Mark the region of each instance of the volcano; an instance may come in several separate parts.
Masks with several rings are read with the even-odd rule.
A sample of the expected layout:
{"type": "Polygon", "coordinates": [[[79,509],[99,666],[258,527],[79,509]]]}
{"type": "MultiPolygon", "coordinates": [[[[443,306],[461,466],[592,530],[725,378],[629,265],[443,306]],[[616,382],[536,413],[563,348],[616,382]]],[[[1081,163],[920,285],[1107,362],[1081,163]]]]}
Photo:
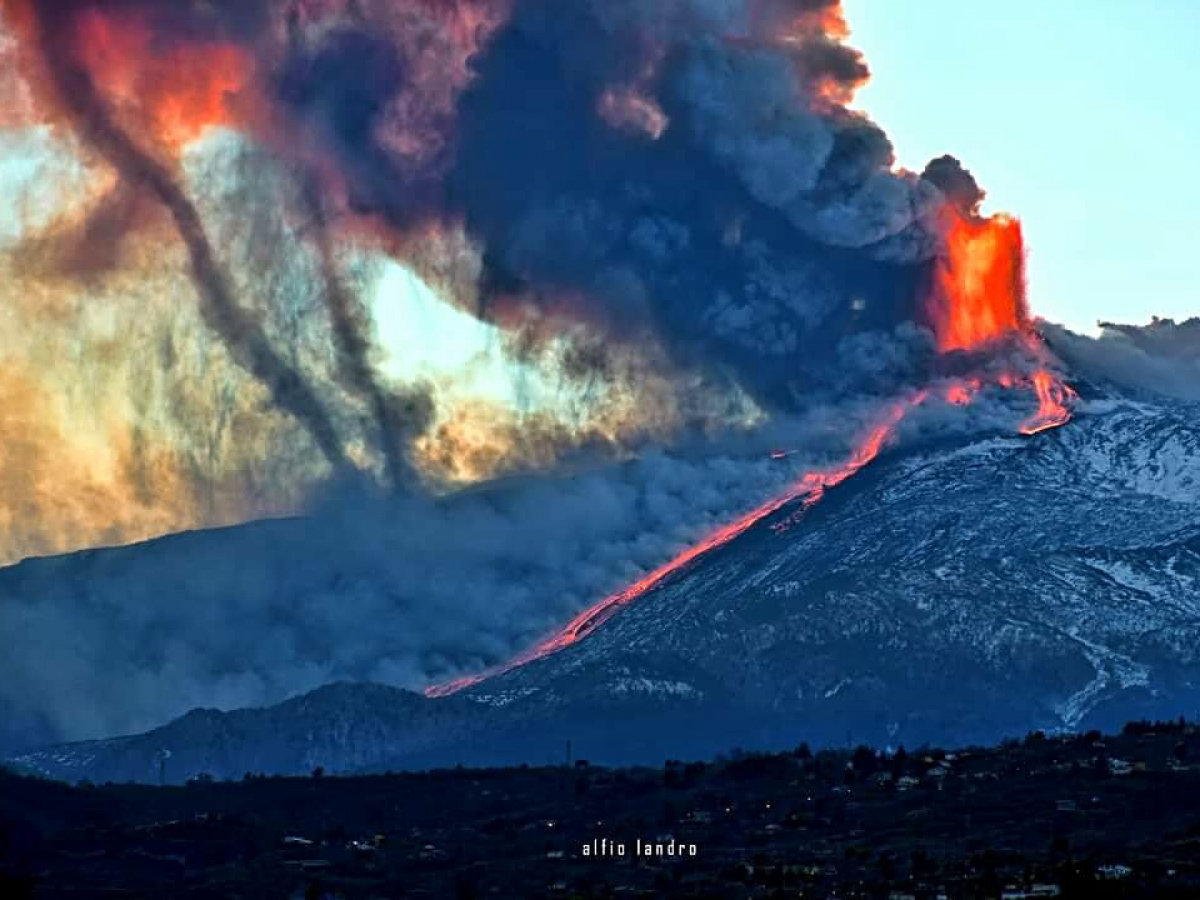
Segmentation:
{"type": "Polygon", "coordinates": [[[1198,459],[1191,377],[1110,334],[1093,342],[1038,320],[1026,298],[1025,241],[1018,216],[984,209],[985,192],[965,163],[948,153],[910,170],[879,123],[852,102],[871,74],[837,0],[267,2],[0,0],[1,117],[44,135],[16,167],[65,188],[37,198],[0,260],[13,340],[0,358],[0,446],[7,450],[0,504],[0,563],[30,560],[0,570],[0,752],[52,776],[135,779],[557,759],[565,741],[596,760],[639,761],[790,743],[966,741],[1177,710],[1193,700],[1198,459]]]}
{"type": "MultiPolygon", "coordinates": [[[[997,433],[966,439],[939,438],[882,454],[795,518],[796,504],[774,511],[620,608],[571,644],[437,699],[370,684],[343,684],[269,708],[225,713],[202,709],[147,734],[55,747],[18,756],[15,765],[65,779],[158,780],[163,750],[170,752],[168,779],[181,780],[201,772],[238,778],[246,771],[353,771],[449,764],[559,761],[568,739],[577,753],[594,760],[652,762],[746,748],[863,741],[886,745],[986,741],[1038,729],[1081,729],[1196,708],[1200,690],[1200,438],[1195,404],[1125,395],[1081,384],[1087,407],[1068,426],[1031,435],[997,433]]],[[[193,536],[55,560],[56,577],[73,570],[82,578],[133,553],[150,560],[193,536]]],[[[234,558],[255,529],[220,531],[209,552],[234,558]]],[[[35,587],[37,563],[4,571],[0,591],[35,587]]]]}

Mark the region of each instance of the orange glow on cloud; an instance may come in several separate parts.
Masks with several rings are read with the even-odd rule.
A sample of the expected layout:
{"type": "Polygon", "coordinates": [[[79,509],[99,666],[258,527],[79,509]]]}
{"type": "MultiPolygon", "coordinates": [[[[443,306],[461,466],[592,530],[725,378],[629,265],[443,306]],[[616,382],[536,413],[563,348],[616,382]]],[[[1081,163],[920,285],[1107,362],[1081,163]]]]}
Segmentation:
{"type": "Polygon", "coordinates": [[[158,46],[149,28],[136,18],[87,10],[78,18],[76,39],[80,57],[102,92],[121,110],[145,119],[141,133],[151,135],[175,149],[201,136],[209,128],[231,122],[231,99],[249,84],[255,66],[243,49],[229,42],[193,42],[158,46]]]}
{"type": "Polygon", "coordinates": [[[632,87],[608,88],[603,92],[598,102],[597,112],[610,126],[644,133],[652,139],[658,139],[666,129],[668,122],[667,117],[655,100],[632,87]]]}

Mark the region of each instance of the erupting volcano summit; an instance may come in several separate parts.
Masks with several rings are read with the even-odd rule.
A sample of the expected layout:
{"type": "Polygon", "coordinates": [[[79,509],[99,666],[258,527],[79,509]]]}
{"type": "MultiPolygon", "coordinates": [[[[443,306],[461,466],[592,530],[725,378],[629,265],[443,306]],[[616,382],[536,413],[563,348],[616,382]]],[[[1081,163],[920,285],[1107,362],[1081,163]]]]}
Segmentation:
{"type": "MultiPolygon", "coordinates": [[[[985,219],[947,205],[943,219],[947,224],[944,250],[934,263],[934,284],[928,306],[939,352],[986,351],[989,344],[1016,343],[1036,367],[1026,379],[1005,372],[995,379],[1005,387],[1026,383],[1036,392],[1039,409],[1019,425],[1021,434],[1032,435],[1064,424],[1070,420],[1070,405],[1077,396],[1048,366],[1048,354],[1029,320],[1025,300],[1024,249],[1019,222],[1003,213],[985,219]]],[[[872,428],[843,463],[829,468],[807,471],[785,492],[713,532],[624,589],[586,608],[562,629],[504,663],[477,673],[426,688],[427,697],[446,696],[558,651],[587,636],[624,608],[710,551],[725,544],[774,513],[797,501],[803,510],[820,501],[825,489],[850,478],[879,455],[909,410],[927,401],[929,390],[922,390],[892,404],[879,424],[872,428]]],[[[964,406],[983,385],[982,376],[951,382],[945,400],[964,406]]]]}
{"type": "MultiPolygon", "coordinates": [[[[0,490],[0,562],[238,525],[264,537],[262,583],[219,590],[221,613],[158,590],[129,615],[138,636],[113,639],[103,615],[59,682],[28,664],[45,697],[83,697],[99,673],[156,684],[168,669],[158,638],[186,618],[176,688],[192,703],[267,703],[331,680],[376,679],[441,697],[573,659],[739,547],[800,547],[810,526],[887,466],[871,464],[890,449],[997,436],[1031,452],[1067,439],[1079,398],[1026,299],[1025,246],[1016,216],[983,213],[984,193],[965,164],[946,154],[913,171],[900,165],[885,130],[852,102],[870,75],[836,0],[0,0],[0,137],[22,148],[22,219],[0,251],[6,333],[23,336],[0,354],[0,444],[14,456],[0,490]],[[241,643],[210,634],[211,624],[255,620],[269,638],[241,643]],[[324,545],[264,523],[293,516],[322,524],[324,545]]],[[[96,728],[130,732],[165,717],[158,689],[144,689],[144,705],[96,728]]],[[[55,718],[28,711],[27,727],[73,738],[55,718]]]]}

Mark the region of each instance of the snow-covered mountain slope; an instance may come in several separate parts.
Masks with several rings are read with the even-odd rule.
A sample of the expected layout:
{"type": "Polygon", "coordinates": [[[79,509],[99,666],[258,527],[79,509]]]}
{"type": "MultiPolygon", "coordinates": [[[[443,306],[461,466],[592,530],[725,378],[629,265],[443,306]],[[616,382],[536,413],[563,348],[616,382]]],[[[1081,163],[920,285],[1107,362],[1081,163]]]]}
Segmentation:
{"type": "Polygon", "coordinates": [[[1200,411],[1192,405],[1095,400],[1068,426],[1031,437],[996,436],[892,452],[835,489],[797,521],[785,509],[644,595],[586,638],[554,654],[444,699],[430,700],[369,685],[345,686],[306,705],[303,698],[263,711],[193,714],[145,736],[56,748],[22,757],[21,765],[61,777],[154,779],[156,754],[171,749],[176,779],[201,771],[236,777],[247,771],[351,770],[451,763],[559,760],[565,739],[592,759],[619,761],[708,754],[731,748],[856,740],[890,743],[986,741],[1036,728],[1082,728],[1142,716],[1173,716],[1200,710],[1200,411]]]}
{"type": "Polygon", "coordinates": [[[1200,693],[1200,422],[1194,407],[1109,403],[1061,429],[1031,437],[998,437],[881,459],[784,530],[760,527],[702,560],[687,573],[643,597],[588,638],[548,658],[483,683],[469,691],[481,703],[518,695],[527,703],[570,703],[561,686],[586,670],[592,695],[621,695],[632,677],[604,664],[619,653],[630,671],[653,671],[668,657],[694,673],[658,688],[693,698],[703,680],[721,684],[720,701],[768,724],[767,733],[804,735],[806,728],[832,740],[845,730],[881,741],[984,737],[1031,727],[1074,727],[1094,717],[1119,717],[1192,703],[1200,693]]]}

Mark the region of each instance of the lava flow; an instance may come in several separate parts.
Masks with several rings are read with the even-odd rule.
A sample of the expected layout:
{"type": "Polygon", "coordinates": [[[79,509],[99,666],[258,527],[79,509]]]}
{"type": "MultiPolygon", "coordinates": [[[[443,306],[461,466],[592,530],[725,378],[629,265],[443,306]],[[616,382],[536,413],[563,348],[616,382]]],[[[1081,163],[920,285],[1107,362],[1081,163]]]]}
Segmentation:
{"type": "Polygon", "coordinates": [[[800,501],[804,510],[821,500],[826,489],[845,481],[873,460],[880,452],[908,411],[926,400],[927,392],[921,391],[906,400],[893,405],[884,420],[875,426],[847,459],[838,465],[806,472],[784,492],[718,529],[622,590],[608,596],[585,609],[560,630],[508,661],[479,673],[428,687],[424,693],[431,697],[446,696],[556,652],[585,637],[623,608],[660,585],[668,578],[708,552],[726,544],[772,514],[794,501],[800,501]]]}
{"type": "Polygon", "coordinates": [[[1066,424],[1071,418],[1070,404],[1078,397],[1075,391],[1046,369],[1042,369],[1034,373],[1032,380],[1039,402],[1039,408],[1034,414],[1019,426],[1020,434],[1033,435],[1066,424]]]}

